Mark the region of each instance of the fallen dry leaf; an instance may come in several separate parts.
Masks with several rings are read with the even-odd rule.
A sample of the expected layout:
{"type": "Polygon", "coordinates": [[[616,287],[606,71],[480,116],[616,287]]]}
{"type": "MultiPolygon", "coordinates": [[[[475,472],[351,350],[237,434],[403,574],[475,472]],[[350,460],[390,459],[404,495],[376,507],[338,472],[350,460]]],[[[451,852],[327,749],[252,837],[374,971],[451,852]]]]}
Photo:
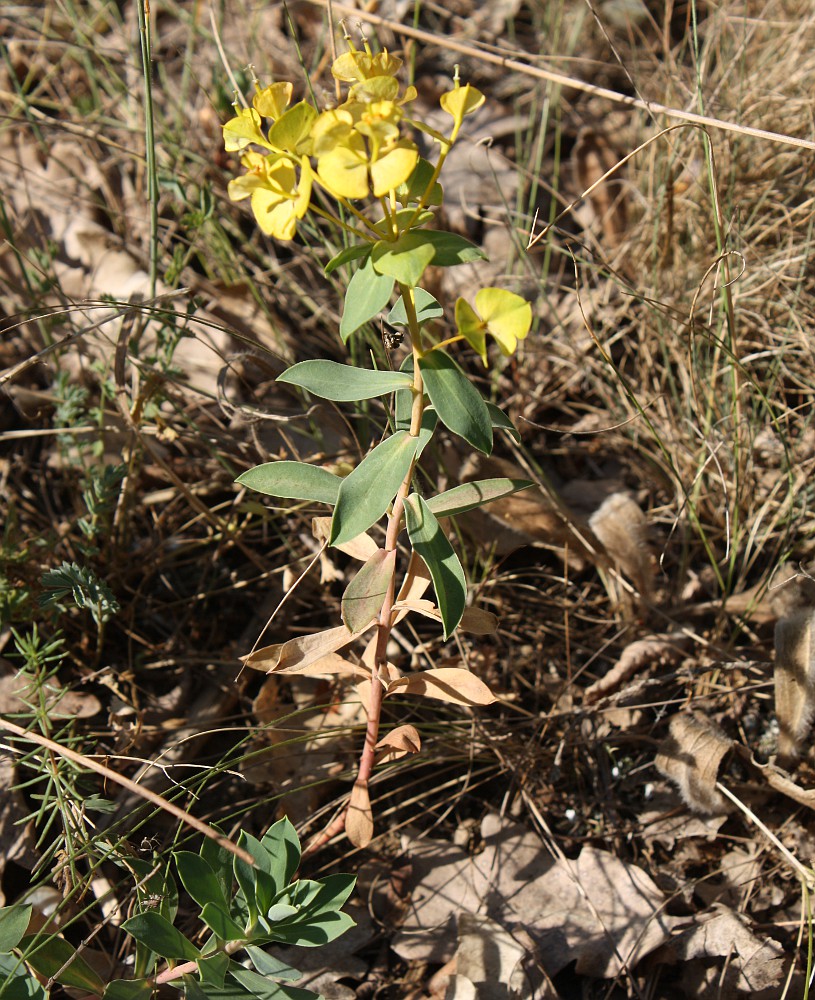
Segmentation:
{"type": "Polygon", "coordinates": [[[679,961],[686,962],[694,959],[717,957],[727,961],[726,984],[742,993],[751,993],[778,986],[785,974],[789,961],[780,945],[771,939],[760,940],[749,928],[747,919],[728,908],[716,906],[712,913],[699,915],[695,926],[673,938],[665,950],[674,954],[679,961]]]}
{"type": "Polygon", "coordinates": [[[589,526],[605,549],[609,557],[631,581],[642,598],[647,598],[651,592],[655,567],[649,547],[648,524],[639,506],[628,493],[618,492],[609,496],[589,518],[589,526]]]}
{"type": "Polygon", "coordinates": [[[704,814],[722,814],[728,812],[730,807],[724,797],[716,790],[719,768],[723,759],[733,744],[716,725],[700,713],[684,713],[673,717],[669,725],[669,737],[663,744],[654,761],[657,769],[676,784],[683,799],[690,808],[704,814]]]}
{"type": "Polygon", "coordinates": [[[513,939],[512,935],[497,922],[485,916],[461,913],[458,920],[458,947],[455,957],[456,974],[451,977],[444,1000],[467,1000],[470,996],[476,1000],[535,1000],[539,995],[530,982],[524,969],[527,950],[513,939]]]}
{"type": "Polygon", "coordinates": [[[667,633],[648,637],[631,643],[623,652],[616,664],[599,680],[587,688],[584,694],[584,702],[590,704],[618,689],[622,684],[637,672],[651,666],[667,666],[680,660],[690,646],[690,638],[682,634],[667,633]]]}
{"type": "Polygon", "coordinates": [[[809,732],[815,708],[815,663],[813,659],[812,630],[815,619],[815,611],[807,609],[778,620],[775,630],[776,663],[774,675],[775,689],[775,708],[780,730],[778,740],[778,753],[782,762],[792,762],[798,757],[801,743],[809,732]]]}
{"type": "Polygon", "coordinates": [[[575,959],[579,973],[600,977],[614,976],[666,941],[676,920],[661,913],[665,898],[645,872],[595,848],[585,847],[576,861],[555,860],[534,833],[520,825],[510,824],[493,815],[483,821],[484,851],[472,859],[454,845],[426,840],[406,840],[404,846],[414,866],[411,907],[392,945],[401,958],[443,963],[451,958],[455,950],[454,927],[459,913],[485,914],[515,934],[526,932],[535,943],[536,954],[548,975],[554,975],[575,959]]]}

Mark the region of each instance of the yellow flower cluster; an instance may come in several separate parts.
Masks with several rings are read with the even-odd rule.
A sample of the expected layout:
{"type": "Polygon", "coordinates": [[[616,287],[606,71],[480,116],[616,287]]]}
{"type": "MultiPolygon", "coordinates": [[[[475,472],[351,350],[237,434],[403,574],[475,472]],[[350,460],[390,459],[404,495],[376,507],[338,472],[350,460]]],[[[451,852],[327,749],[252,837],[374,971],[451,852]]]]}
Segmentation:
{"type": "MultiPolygon", "coordinates": [[[[406,105],[417,97],[415,87],[408,87],[402,94],[396,76],[402,61],[385,51],[374,55],[366,45],[366,51],[349,51],[336,59],[331,70],[337,79],[350,85],[344,104],[321,112],[305,101],[290,106],[293,90],[290,82],[276,82],[256,92],[250,108],[236,108],[236,116],[222,127],[227,152],[242,152],[241,163],[247,172],[229,182],[228,190],[231,200],[251,199],[251,208],[263,232],[284,241],[294,237],[297,220],[305,217],[315,182],[336,198],[350,201],[387,196],[409,180],[420,160],[417,145],[401,133],[406,105]]],[[[470,86],[461,87],[457,80],[454,89],[441,97],[441,105],[455,120],[450,138],[431,133],[443,143],[452,143],[464,117],[483,103],[484,96],[470,86]]]]}

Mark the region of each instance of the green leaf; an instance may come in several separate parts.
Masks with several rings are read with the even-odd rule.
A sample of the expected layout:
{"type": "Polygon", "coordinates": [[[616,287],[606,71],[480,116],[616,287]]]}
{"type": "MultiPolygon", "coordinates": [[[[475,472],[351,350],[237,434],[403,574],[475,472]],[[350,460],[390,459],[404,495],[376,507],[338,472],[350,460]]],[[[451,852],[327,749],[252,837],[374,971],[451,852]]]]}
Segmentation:
{"type": "Polygon", "coordinates": [[[47,1000],[48,994],[33,975],[28,971],[22,960],[11,954],[0,954],[0,995],[3,1000],[47,1000]]]}
{"type": "Polygon", "coordinates": [[[423,230],[405,232],[395,241],[380,241],[374,244],[370,260],[376,271],[382,275],[388,275],[402,284],[413,287],[418,284],[426,268],[434,258],[435,250],[428,238],[429,232],[423,230]]]}
{"type": "MultiPolygon", "coordinates": [[[[274,861],[265,847],[258,839],[242,830],[238,842],[241,847],[245,847],[253,857],[255,862],[251,877],[254,882],[252,901],[261,915],[265,912],[276,893],[272,872],[274,867],[274,861]]],[[[244,863],[236,858],[236,872],[244,863]]]]}
{"type": "Polygon", "coordinates": [[[331,259],[325,267],[324,271],[326,275],[330,274],[339,267],[346,263],[365,256],[369,253],[371,244],[367,243],[363,243],[346,247],[331,259]]]}
{"type": "MultiPolygon", "coordinates": [[[[434,166],[426,159],[420,158],[407,182],[399,186],[396,190],[396,196],[400,203],[405,204],[412,202],[419,202],[422,198],[434,173],[434,166]]],[[[440,184],[436,180],[429,195],[425,200],[425,204],[439,206],[443,201],[443,190],[440,184]]]]}
{"type": "Polygon", "coordinates": [[[342,907],[351,894],[356,884],[356,876],[348,874],[339,873],[334,875],[327,876],[320,880],[319,888],[308,909],[309,916],[316,916],[329,912],[336,912],[342,907]]]}
{"type": "Polygon", "coordinates": [[[428,508],[437,518],[457,515],[484,505],[535,485],[532,481],[520,479],[497,478],[486,480],[466,483],[426,500],[428,508]]]}
{"type": "Polygon", "coordinates": [[[339,402],[356,401],[382,396],[411,385],[412,377],[405,372],[376,371],[316,358],[295,364],[280,376],[276,381],[299,386],[319,397],[339,402]]]}
{"type": "Polygon", "coordinates": [[[423,499],[416,494],[412,494],[405,501],[406,526],[412,547],[427,565],[434,587],[444,630],[444,639],[448,638],[459,624],[465,608],[467,588],[463,569],[459,560],[438,522],[423,499]]]}
{"type": "Polygon", "coordinates": [[[199,974],[203,982],[219,988],[223,987],[226,973],[230,965],[230,960],[228,955],[223,952],[217,952],[206,958],[203,958],[198,961],[199,974]]]}
{"type": "Polygon", "coordinates": [[[200,956],[198,949],[166,919],[156,912],[149,911],[133,916],[122,924],[122,928],[136,940],[146,946],[162,958],[176,960],[197,961],[200,956]]]}
{"type": "Polygon", "coordinates": [[[258,492],[275,497],[319,502],[331,505],[335,504],[342,479],[322,467],[294,461],[279,461],[258,465],[239,476],[236,482],[258,492]]]}
{"type": "Polygon", "coordinates": [[[509,417],[494,404],[488,402],[486,403],[490,416],[492,428],[504,430],[519,444],[522,443],[521,435],[509,417]]]}
{"type": "Polygon", "coordinates": [[[383,238],[388,238],[397,230],[404,230],[412,220],[411,229],[415,230],[434,218],[434,212],[426,210],[422,210],[417,214],[415,207],[401,209],[389,216],[378,219],[372,226],[383,238]]]}
{"type": "Polygon", "coordinates": [[[416,452],[417,440],[404,431],[398,431],[374,448],[342,482],[331,525],[330,545],[340,545],[347,542],[366,531],[383,515],[394,498],[409,470],[416,452]]]}
{"type": "Polygon", "coordinates": [[[10,953],[22,938],[27,929],[32,908],[31,904],[15,904],[0,908],[0,953],[10,953]]]}
{"type": "Polygon", "coordinates": [[[245,950],[257,972],[262,975],[291,981],[295,981],[301,978],[301,973],[255,946],[247,946],[245,950]]]}
{"type": "MultiPolygon", "coordinates": [[[[443,308],[433,296],[423,288],[416,287],[414,291],[415,304],[418,322],[420,326],[428,321],[442,317],[444,313],[443,308]]],[[[403,299],[400,297],[387,316],[386,321],[393,326],[408,325],[408,320],[403,299]]]]}
{"type": "Polygon", "coordinates": [[[379,614],[395,570],[396,550],[388,552],[379,548],[365,563],[351,580],[342,597],[341,607],[342,619],[348,629],[353,632],[363,629],[379,614]]]}
{"type": "Polygon", "coordinates": [[[375,317],[387,306],[392,294],[394,279],[386,273],[374,269],[372,259],[368,258],[355,272],[350,281],[346,292],[343,313],[340,325],[340,335],[344,344],[355,331],[375,317]]]}
{"type": "Polygon", "coordinates": [[[27,965],[46,979],[53,979],[63,985],[101,996],[104,991],[105,983],[70,943],[63,938],[53,935],[29,935],[22,938],[18,946],[19,950],[24,954],[27,965]]]}
{"type": "Polygon", "coordinates": [[[492,428],[489,411],[480,393],[449,355],[440,350],[432,350],[419,359],[419,366],[427,393],[442,423],[451,431],[461,437],[478,450],[487,455],[492,452],[492,428]]]}
{"type": "Polygon", "coordinates": [[[150,1000],[153,990],[152,984],[147,979],[135,979],[133,980],[113,980],[106,985],[102,1000],[150,1000]]]}
{"type": "Polygon", "coordinates": [[[174,858],[182,884],[194,901],[201,907],[211,902],[228,911],[228,904],[219,881],[214,872],[206,860],[198,854],[186,851],[174,852],[174,858]]]}
{"type": "Polygon", "coordinates": [[[241,941],[247,938],[245,930],[236,923],[229,915],[225,907],[212,902],[207,902],[203,907],[201,913],[201,919],[221,941],[241,941]]]}
{"type": "Polygon", "coordinates": [[[481,259],[487,259],[487,255],[475,244],[461,236],[449,232],[429,230],[424,230],[423,235],[435,250],[432,260],[433,266],[448,267],[471,262],[481,259]]]}
{"type": "Polygon", "coordinates": [[[309,947],[316,947],[334,940],[356,924],[348,914],[340,912],[330,912],[302,922],[298,921],[290,924],[276,925],[274,929],[275,939],[288,944],[309,947]]]}
{"type": "Polygon", "coordinates": [[[271,859],[272,865],[270,871],[274,884],[276,894],[288,885],[299,867],[301,855],[300,843],[295,829],[289,818],[285,817],[272,825],[262,837],[261,842],[271,859]]]}
{"type": "Polygon", "coordinates": [[[312,991],[290,986],[286,986],[275,982],[250,970],[237,966],[230,969],[230,974],[241,987],[258,1000],[317,1000],[317,995],[312,991]]]}
{"type": "Polygon", "coordinates": [[[232,895],[233,873],[232,853],[212,838],[204,837],[202,845],[200,855],[209,865],[217,879],[225,899],[230,899],[232,895]]]}

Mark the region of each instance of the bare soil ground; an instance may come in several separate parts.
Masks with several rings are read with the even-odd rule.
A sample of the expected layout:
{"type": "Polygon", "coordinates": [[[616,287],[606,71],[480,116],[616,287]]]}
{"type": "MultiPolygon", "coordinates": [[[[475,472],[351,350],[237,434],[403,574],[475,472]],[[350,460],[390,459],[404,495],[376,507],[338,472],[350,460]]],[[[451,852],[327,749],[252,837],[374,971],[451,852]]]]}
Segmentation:
{"type": "MultiPolygon", "coordinates": [[[[466,665],[491,685],[501,703],[477,712],[406,700],[388,711],[422,732],[423,753],[383,769],[374,784],[378,838],[362,853],[340,840],[307,861],[311,871],[358,871],[357,931],[312,955],[310,974],[326,997],[769,998],[807,996],[812,940],[811,902],[815,768],[808,732],[815,697],[813,552],[813,226],[815,14],[802,0],[755,2],[380,0],[344,23],[403,56],[429,115],[455,68],[489,97],[446,172],[447,225],[484,246],[490,262],[433,276],[440,301],[498,282],[534,300],[535,326],[522,351],[493,373],[490,388],[522,432],[478,464],[449,445],[426,457],[424,471],[437,485],[464,475],[529,475],[540,487],[458,521],[473,601],[500,616],[499,632],[442,642],[433,626],[397,635],[401,664],[466,665]]],[[[273,381],[289,363],[313,357],[349,358],[337,334],[341,289],[322,272],[332,250],[306,225],[291,245],[266,241],[225,188],[237,165],[220,140],[236,86],[250,94],[252,74],[330,89],[326,5],[156,0],[150,5],[155,170],[146,152],[147,107],[135,3],[53,1],[0,7],[0,129],[0,511],[0,712],[158,792],[226,831],[263,829],[285,812],[305,839],[320,832],[349,788],[364,718],[354,690],[309,678],[290,683],[240,669],[250,648],[335,625],[349,561],[321,548],[312,531],[313,505],[274,505],[234,485],[243,470],[284,456],[351,467],[375,435],[377,414],[321,405],[303,413],[302,399],[273,381]]],[[[102,957],[117,962],[117,921],[92,901],[106,872],[99,845],[163,852],[180,839],[176,822],[117,786],[46,757],[26,758],[22,742],[0,759],[2,892],[10,903],[34,887],[102,957]]],[[[389,363],[378,326],[350,347],[389,363]]]]}

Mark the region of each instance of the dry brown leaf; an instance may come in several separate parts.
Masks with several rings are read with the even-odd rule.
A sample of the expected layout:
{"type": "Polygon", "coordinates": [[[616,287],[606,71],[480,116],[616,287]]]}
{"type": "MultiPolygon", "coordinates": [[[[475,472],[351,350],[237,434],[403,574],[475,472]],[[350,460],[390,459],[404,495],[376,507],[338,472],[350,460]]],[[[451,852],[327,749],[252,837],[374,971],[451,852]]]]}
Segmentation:
{"type": "MultiPolygon", "coordinates": [[[[340,551],[360,561],[365,562],[371,558],[379,549],[378,545],[366,532],[347,542],[335,547],[340,551]]],[[[320,542],[327,542],[330,536],[330,530],[332,521],[332,517],[313,517],[312,522],[312,532],[316,540],[320,542]]]]}
{"type": "Polygon", "coordinates": [[[610,495],[589,518],[589,526],[612,560],[633,583],[642,598],[647,598],[651,592],[655,567],[649,547],[648,525],[642,510],[628,493],[619,492],[610,495]]]}
{"type": "Polygon", "coordinates": [[[676,784],[684,801],[692,810],[705,814],[721,814],[730,810],[728,803],[715,787],[721,762],[734,743],[711,721],[700,713],[684,713],[673,717],[669,725],[669,737],[663,744],[654,761],[657,769],[676,784]]]}
{"type": "Polygon", "coordinates": [[[336,652],[366,632],[368,627],[352,633],[343,625],[331,629],[305,636],[292,639],[284,643],[263,647],[246,656],[241,658],[245,666],[268,673],[288,674],[293,673],[305,673],[308,667],[328,654],[336,652]]]}
{"type": "Polygon", "coordinates": [[[780,729],[778,741],[778,753],[782,762],[791,762],[798,758],[801,744],[809,732],[815,710],[815,663],[813,659],[812,631],[815,620],[815,610],[806,609],[779,620],[775,629],[776,662],[774,675],[775,689],[775,709],[780,729]]]}
{"type": "Polygon", "coordinates": [[[771,939],[759,939],[749,928],[746,918],[728,908],[716,906],[711,914],[698,916],[696,925],[672,939],[666,950],[674,954],[679,961],[686,962],[695,959],[716,957],[727,961],[727,985],[741,992],[755,992],[779,985],[789,961],[780,945],[771,939]]]}
{"type": "Polygon", "coordinates": [[[356,781],[351,794],[346,819],[346,833],[350,841],[355,847],[366,848],[373,838],[374,825],[367,782],[356,781]]]}
{"type": "Polygon", "coordinates": [[[613,692],[638,671],[651,666],[667,666],[680,660],[690,646],[690,638],[681,634],[669,633],[649,637],[631,643],[623,652],[616,664],[599,680],[587,688],[584,694],[584,700],[588,705],[613,692]]]}
{"type": "Polygon", "coordinates": [[[419,753],[421,749],[421,741],[418,731],[411,725],[397,726],[376,743],[376,764],[389,763],[407,756],[419,753]]]}
{"type": "Polygon", "coordinates": [[[458,948],[456,954],[456,972],[444,1000],[464,1000],[471,995],[476,1000],[505,1000],[509,995],[515,1000],[532,1000],[539,995],[529,981],[524,968],[526,951],[503,926],[488,917],[462,912],[458,919],[458,948]]]}
{"type": "Polygon", "coordinates": [[[492,704],[497,700],[485,683],[468,670],[461,668],[436,668],[409,674],[399,678],[388,685],[386,696],[396,693],[417,695],[466,706],[480,706],[492,704]]]}
{"type": "MultiPolygon", "coordinates": [[[[480,608],[471,607],[465,609],[458,627],[461,631],[478,635],[492,635],[496,633],[498,626],[498,618],[495,614],[480,608]]],[[[395,608],[413,611],[438,622],[442,622],[441,612],[431,600],[417,600],[394,604],[395,608]]]]}
{"type": "Polygon", "coordinates": [[[410,909],[392,945],[401,958],[443,963],[452,957],[455,945],[453,926],[460,913],[485,914],[516,935],[525,932],[534,940],[536,954],[549,975],[554,975],[575,959],[578,973],[604,978],[614,976],[666,941],[677,919],[663,915],[664,896],[644,871],[595,848],[585,847],[576,861],[555,861],[535,833],[491,815],[483,821],[484,850],[473,859],[453,845],[425,840],[406,841],[405,847],[415,870],[410,909]]]}

